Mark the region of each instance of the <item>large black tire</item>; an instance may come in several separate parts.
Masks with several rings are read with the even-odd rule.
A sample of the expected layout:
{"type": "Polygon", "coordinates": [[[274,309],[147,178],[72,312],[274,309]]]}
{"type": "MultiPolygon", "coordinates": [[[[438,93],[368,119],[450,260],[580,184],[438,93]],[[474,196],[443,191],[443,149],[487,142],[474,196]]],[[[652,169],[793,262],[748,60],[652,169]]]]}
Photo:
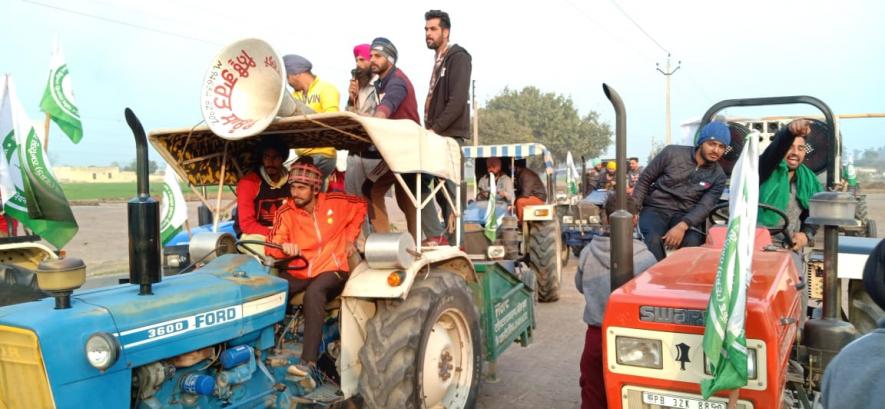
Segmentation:
{"type": "Polygon", "coordinates": [[[528,249],[530,266],[534,271],[537,278],[537,293],[539,302],[553,302],[559,300],[559,295],[561,276],[561,271],[558,271],[559,244],[557,240],[559,236],[556,221],[543,221],[541,222],[532,222],[529,231],[528,249]]]}
{"type": "Polygon", "coordinates": [[[849,290],[848,294],[849,300],[848,305],[849,311],[849,321],[853,324],[860,334],[864,334],[878,328],[877,321],[885,316],[885,312],[879,307],[866,291],[862,280],[851,280],[849,284],[849,290]]]}
{"type": "Polygon", "coordinates": [[[359,384],[359,392],[363,399],[365,408],[374,409],[400,408],[411,409],[439,406],[449,408],[473,408],[476,402],[482,370],[482,348],[478,309],[463,278],[451,272],[434,271],[425,279],[415,282],[406,300],[378,300],[376,315],[367,323],[367,339],[359,354],[362,366],[359,384]]]}
{"type": "Polygon", "coordinates": [[[872,219],[867,219],[866,222],[867,223],[865,228],[866,232],[865,237],[872,238],[876,238],[878,237],[876,220],[872,219]]]}
{"type": "Polygon", "coordinates": [[[563,266],[567,265],[570,255],[570,249],[568,245],[563,241],[561,241],[560,248],[560,261],[562,266],[563,266]]]}

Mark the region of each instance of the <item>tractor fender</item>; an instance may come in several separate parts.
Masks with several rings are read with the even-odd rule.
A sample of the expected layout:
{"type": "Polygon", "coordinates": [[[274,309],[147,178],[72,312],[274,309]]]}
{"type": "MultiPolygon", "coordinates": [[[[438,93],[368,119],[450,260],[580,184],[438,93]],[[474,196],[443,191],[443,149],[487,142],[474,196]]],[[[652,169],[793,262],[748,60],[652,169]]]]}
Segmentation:
{"type": "Polygon", "coordinates": [[[478,279],[474,270],[472,263],[464,252],[453,246],[438,246],[431,250],[425,250],[408,269],[371,269],[365,261],[361,262],[351,273],[349,278],[341,295],[343,297],[376,298],[407,298],[410,289],[418,277],[429,272],[431,267],[437,267],[460,274],[468,283],[477,283],[478,279]],[[398,271],[403,273],[402,282],[397,286],[388,285],[388,278],[390,274],[398,271]]]}
{"type": "Polygon", "coordinates": [[[523,216],[524,221],[549,221],[554,220],[556,213],[556,205],[552,204],[546,204],[542,205],[529,205],[524,207],[523,216]]]}

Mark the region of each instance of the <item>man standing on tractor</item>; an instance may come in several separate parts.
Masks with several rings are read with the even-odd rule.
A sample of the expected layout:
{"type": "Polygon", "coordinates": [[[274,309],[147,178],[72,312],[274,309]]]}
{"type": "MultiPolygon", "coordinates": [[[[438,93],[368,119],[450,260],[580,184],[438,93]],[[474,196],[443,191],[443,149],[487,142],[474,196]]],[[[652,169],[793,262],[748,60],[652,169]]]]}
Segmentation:
{"type": "MultiPolygon", "coordinates": [[[[355,251],[354,243],[358,235],[367,210],[366,202],[359,197],[340,193],[320,193],[322,179],[320,170],[308,160],[300,159],[293,164],[288,176],[290,198],[277,212],[270,238],[271,242],[281,245],[282,250],[267,246],[264,253],[275,258],[303,256],[308,264],[306,268],[298,270],[289,270],[279,275],[289,282],[288,294],[290,299],[296,293],[305,292],[303,306],[304,322],[304,343],[300,363],[295,369],[299,375],[311,374],[313,378],[317,378],[315,369],[318,358],[325,312],[324,306],[342,292],[350,271],[348,259],[355,251]]],[[[289,266],[296,268],[302,265],[303,261],[295,260],[289,266]]]]}
{"type": "MultiPolygon", "coordinates": [[[[409,119],[420,125],[415,93],[412,83],[402,70],[398,69],[395,64],[398,57],[397,50],[391,41],[383,37],[378,37],[371,43],[371,71],[380,77],[375,83],[376,91],[380,98],[374,113],[374,117],[396,119],[409,119]]],[[[391,231],[386,210],[385,195],[393,185],[398,206],[405,215],[408,230],[414,239],[420,238],[421,232],[416,230],[416,207],[405,190],[397,183],[394,174],[388,171],[375,180],[370,192],[370,219],[375,232],[384,233],[391,231]]],[[[422,209],[423,231],[429,237],[439,237],[442,233],[442,227],[434,206],[428,205],[422,209]]],[[[415,177],[420,177],[420,173],[410,175],[402,175],[409,187],[414,186],[415,177]]]]}
{"type": "Polygon", "coordinates": [[[257,169],[248,173],[240,179],[236,187],[237,205],[237,226],[242,235],[241,240],[247,240],[264,241],[269,236],[275,213],[289,195],[286,172],[283,164],[289,151],[283,142],[273,137],[262,139],[257,152],[259,160],[257,169]]]}
{"type": "Polygon", "coordinates": [[[725,123],[716,121],[705,125],[698,134],[694,147],[671,145],[665,147],[646,167],[636,183],[632,196],[642,207],[639,219],[639,228],[650,251],[660,260],[665,257],[665,248],[676,248],[702,245],[704,239],[703,234],[689,229],[704,226],[706,217],[718,201],[724,189],[727,178],[718,161],[723,154],[731,139],[730,131],[725,123]]]}
{"type": "MultiPolygon", "coordinates": [[[[448,13],[438,10],[431,10],[425,13],[425,40],[428,48],[435,51],[435,58],[427,96],[425,101],[424,120],[426,128],[439,135],[455,138],[461,145],[468,134],[469,120],[468,98],[472,66],[471,56],[465,49],[449,41],[451,22],[448,13]]],[[[443,217],[450,233],[454,231],[454,214],[442,192],[436,194],[436,199],[441,208],[443,217]]],[[[454,182],[446,181],[446,189],[452,196],[455,191],[454,182]]]]}
{"type": "MultiPolygon", "coordinates": [[[[305,58],[298,55],[291,54],[283,57],[284,65],[286,69],[288,82],[294,89],[293,97],[298,101],[303,102],[316,113],[339,112],[339,92],[333,84],[321,80],[312,73],[312,63],[305,58]]],[[[322,172],[324,181],[335,169],[336,163],[336,150],[331,147],[322,147],[320,148],[307,148],[295,149],[300,158],[308,155],[322,172]]]]}
{"type": "MultiPolygon", "coordinates": [[[[581,409],[603,409],[608,408],[603,377],[602,322],[611,289],[611,241],[608,233],[609,227],[608,217],[617,210],[615,195],[609,195],[604,205],[602,221],[606,233],[597,236],[581,251],[575,280],[576,288],[584,295],[586,303],[583,318],[588,327],[585,338],[585,344],[580,363],[581,409]]],[[[634,274],[639,275],[658,261],[641,240],[633,239],[633,252],[634,274]]],[[[626,208],[633,216],[633,225],[637,220],[638,206],[631,196],[627,196],[626,208]]]]}
{"type": "Polygon", "coordinates": [[[533,205],[541,205],[546,203],[547,195],[546,189],[537,173],[529,169],[525,165],[525,159],[516,160],[516,169],[515,173],[516,179],[515,189],[516,199],[515,203],[517,218],[520,222],[523,220],[523,211],[526,206],[533,205]]]}
{"type": "MultiPolygon", "coordinates": [[[[772,141],[760,157],[759,165],[760,187],[760,203],[768,204],[785,212],[789,222],[788,229],[792,235],[788,238],[781,234],[772,238],[776,241],[792,244],[791,249],[799,252],[810,243],[816,231],[816,226],[804,223],[809,214],[809,201],[814,194],[823,190],[814,172],[803,163],[806,155],[806,137],[810,132],[810,121],[798,118],[779,130],[772,141]]],[[[771,210],[759,209],[759,223],[769,227],[777,227],[781,218],[771,210]]],[[[803,263],[797,263],[797,267],[801,267],[803,263]]]]}
{"type": "MultiPolygon", "coordinates": [[[[378,102],[378,97],[375,87],[378,76],[372,73],[370,68],[371,48],[370,44],[358,44],[353,50],[356,67],[351,71],[352,77],[349,87],[348,111],[367,116],[373,116],[378,102]]],[[[362,152],[350,151],[347,160],[347,170],[345,174],[345,191],[349,194],[362,196],[368,199],[369,195],[368,190],[364,190],[364,186],[367,179],[367,175],[381,163],[380,153],[373,146],[362,152]]]]}

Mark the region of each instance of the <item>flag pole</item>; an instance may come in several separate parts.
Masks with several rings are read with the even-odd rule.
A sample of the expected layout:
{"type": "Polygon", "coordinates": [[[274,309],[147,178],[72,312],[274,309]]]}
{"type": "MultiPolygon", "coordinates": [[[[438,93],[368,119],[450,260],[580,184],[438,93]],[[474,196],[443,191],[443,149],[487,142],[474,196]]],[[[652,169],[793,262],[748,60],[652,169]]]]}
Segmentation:
{"type": "Polygon", "coordinates": [[[729,409],[735,409],[736,407],[737,400],[739,393],[739,389],[735,389],[730,392],[727,407],[729,409]]]}
{"type": "Polygon", "coordinates": [[[45,153],[48,153],[48,142],[50,122],[51,117],[49,113],[45,113],[44,127],[43,144],[43,148],[45,153]]]}

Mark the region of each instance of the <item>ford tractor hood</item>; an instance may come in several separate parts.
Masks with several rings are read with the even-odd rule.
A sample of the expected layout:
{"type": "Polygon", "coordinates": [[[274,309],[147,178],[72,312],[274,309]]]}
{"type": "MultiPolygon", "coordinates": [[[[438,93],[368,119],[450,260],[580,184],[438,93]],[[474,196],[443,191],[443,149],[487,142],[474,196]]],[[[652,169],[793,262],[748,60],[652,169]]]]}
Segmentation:
{"type": "MultiPolygon", "coordinates": [[[[39,343],[36,356],[42,359],[57,407],[76,407],[79,397],[89,398],[92,405],[108,402],[128,401],[132,368],[192,351],[258,331],[282,320],[285,310],[287,284],[285,280],[268,275],[265,268],[251,257],[240,255],[223,255],[196,272],[170,277],[153,286],[153,295],[139,296],[137,286],[127,284],[73,293],[70,309],[54,310],[52,298],[0,308],[0,349],[6,347],[7,334],[22,330],[39,343]],[[119,359],[103,372],[93,368],[85,358],[85,345],[90,336],[100,331],[111,335],[119,345],[119,359]],[[87,380],[100,375],[109,385],[98,398],[89,392],[93,386],[87,380]]],[[[8,356],[0,355],[0,366],[9,367],[8,356]]]]}

